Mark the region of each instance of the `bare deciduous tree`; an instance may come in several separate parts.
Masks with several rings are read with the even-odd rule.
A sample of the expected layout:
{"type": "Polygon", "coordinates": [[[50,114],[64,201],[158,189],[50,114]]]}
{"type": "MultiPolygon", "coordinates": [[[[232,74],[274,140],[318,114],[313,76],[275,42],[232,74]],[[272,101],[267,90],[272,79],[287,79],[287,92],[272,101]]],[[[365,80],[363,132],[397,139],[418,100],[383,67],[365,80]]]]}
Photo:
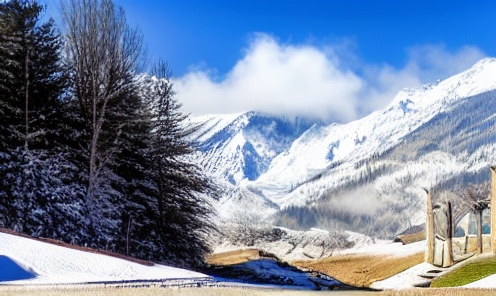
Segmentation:
{"type": "Polygon", "coordinates": [[[85,121],[88,134],[88,141],[87,146],[89,162],[88,171],[88,185],[86,197],[86,203],[90,214],[95,210],[95,199],[98,195],[100,184],[104,178],[103,171],[106,165],[110,163],[117,150],[119,138],[119,130],[113,135],[113,139],[107,139],[103,144],[102,131],[108,123],[106,119],[108,115],[110,104],[118,105],[118,100],[134,90],[135,85],[133,74],[142,67],[145,53],[142,35],[139,30],[130,28],[126,21],[122,8],[116,9],[111,0],[71,0],[62,4],[62,13],[64,22],[66,26],[66,62],[69,69],[72,91],[78,102],[81,115],[85,121]]]}
{"type": "Polygon", "coordinates": [[[478,251],[482,252],[482,245],[483,241],[482,237],[483,231],[483,211],[489,207],[490,199],[490,181],[476,184],[472,183],[465,188],[458,186],[452,190],[440,193],[440,200],[451,201],[454,207],[454,223],[456,223],[468,212],[474,213],[476,222],[478,251]]]}
{"type": "Polygon", "coordinates": [[[483,230],[483,211],[489,207],[490,200],[489,196],[490,190],[490,185],[489,181],[484,183],[476,184],[470,184],[463,194],[466,200],[469,204],[470,208],[474,213],[476,218],[477,230],[477,238],[478,252],[481,253],[483,252],[483,240],[482,236],[483,230]]]}

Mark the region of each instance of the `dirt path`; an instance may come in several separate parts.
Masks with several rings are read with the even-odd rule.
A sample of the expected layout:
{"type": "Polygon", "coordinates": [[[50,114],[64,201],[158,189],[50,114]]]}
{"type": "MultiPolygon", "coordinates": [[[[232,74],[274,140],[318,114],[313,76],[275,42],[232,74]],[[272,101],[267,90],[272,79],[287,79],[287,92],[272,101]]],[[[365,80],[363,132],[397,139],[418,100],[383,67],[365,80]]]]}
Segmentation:
{"type": "Polygon", "coordinates": [[[324,273],[343,283],[357,287],[369,287],[371,283],[385,279],[397,274],[424,261],[424,252],[411,255],[400,257],[384,255],[380,256],[376,256],[357,254],[346,255],[311,261],[295,261],[290,264],[300,267],[309,268],[324,273]]]}

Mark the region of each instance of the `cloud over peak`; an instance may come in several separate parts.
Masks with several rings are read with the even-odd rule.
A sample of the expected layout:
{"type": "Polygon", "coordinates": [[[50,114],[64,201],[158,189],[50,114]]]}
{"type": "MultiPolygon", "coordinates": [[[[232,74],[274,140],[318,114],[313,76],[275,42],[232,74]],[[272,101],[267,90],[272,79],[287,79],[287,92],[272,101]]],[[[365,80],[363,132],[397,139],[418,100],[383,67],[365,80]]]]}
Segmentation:
{"type": "MultiPolygon", "coordinates": [[[[397,69],[389,65],[361,65],[361,77],[345,65],[347,60],[343,60],[344,56],[334,53],[343,51],[342,45],[337,45],[334,51],[332,45],[320,48],[308,44],[296,45],[279,43],[273,36],[259,33],[254,35],[243,56],[221,80],[216,79],[213,70],[194,70],[174,80],[178,100],[183,104],[186,111],[196,115],[214,113],[233,113],[253,110],[283,115],[302,115],[345,122],[354,120],[375,110],[385,107],[394,97],[397,92],[405,87],[414,87],[440,78],[443,79],[467,69],[485,55],[475,47],[466,46],[453,53],[447,51],[443,45],[429,45],[413,47],[407,50],[409,61],[403,68],[397,69]]],[[[350,53],[346,52],[346,59],[350,59],[350,53]]]]}

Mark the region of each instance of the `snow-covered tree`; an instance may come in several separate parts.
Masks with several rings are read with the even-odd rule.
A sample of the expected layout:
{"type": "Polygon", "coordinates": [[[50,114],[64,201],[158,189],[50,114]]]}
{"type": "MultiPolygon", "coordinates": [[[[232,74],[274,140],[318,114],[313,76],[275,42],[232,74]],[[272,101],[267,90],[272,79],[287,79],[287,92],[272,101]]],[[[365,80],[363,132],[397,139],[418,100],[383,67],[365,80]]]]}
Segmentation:
{"type": "Polygon", "coordinates": [[[188,126],[186,122],[187,116],[181,112],[181,106],[175,98],[167,65],[163,62],[159,62],[153,71],[154,76],[147,79],[145,94],[149,102],[152,127],[150,150],[148,155],[151,166],[152,179],[155,183],[156,188],[155,197],[156,203],[153,209],[153,220],[151,225],[154,235],[163,247],[160,252],[161,260],[175,264],[193,266],[202,262],[204,256],[210,250],[207,241],[207,235],[213,228],[210,218],[212,212],[207,195],[215,197],[215,187],[198,166],[188,161],[187,157],[194,152],[194,144],[189,140],[189,136],[198,126],[188,126]]]}
{"type": "Polygon", "coordinates": [[[117,229],[119,221],[115,216],[119,209],[115,202],[120,198],[119,193],[109,185],[119,179],[109,167],[115,159],[115,155],[119,152],[123,126],[126,122],[110,121],[111,112],[113,119],[118,118],[117,113],[121,110],[111,107],[122,106],[126,98],[133,95],[135,88],[133,75],[140,67],[144,53],[142,37],[139,31],[129,27],[122,9],[116,9],[111,0],[71,0],[64,4],[62,13],[64,22],[66,26],[66,62],[69,72],[71,94],[78,104],[79,114],[85,125],[86,143],[84,143],[87,159],[88,181],[86,196],[86,203],[93,231],[117,229]]]}
{"type": "Polygon", "coordinates": [[[32,229],[28,225],[33,218],[32,211],[47,203],[49,199],[55,200],[50,193],[60,189],[56,184],[60,181],[59,176],[52,170],[54,161],[58,163],[65,162],[60,145],[60,128],[64,125],[61,120],[64,116],[60,99],[65,84],[60,61],[60,38],[52,19],[44,24],[39,24],[43,8],[34,1],[13,0],[0,3],[0,165],[0,221],[0,225],[32,233],[32,229]],[[51,189],[50,184],[56,186],[51,189]]]}

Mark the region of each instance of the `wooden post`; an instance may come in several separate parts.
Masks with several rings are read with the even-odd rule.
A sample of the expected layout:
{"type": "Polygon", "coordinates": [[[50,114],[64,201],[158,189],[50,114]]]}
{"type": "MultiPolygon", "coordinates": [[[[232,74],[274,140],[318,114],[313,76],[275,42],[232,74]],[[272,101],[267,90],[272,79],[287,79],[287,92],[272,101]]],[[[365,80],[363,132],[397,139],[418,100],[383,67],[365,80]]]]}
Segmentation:
{"type": "Polygon", "coordinates": [[[443,267],[448,267],[453,265],[453,257],[452,238],[453,234],[452,219],[452,206],[450,201],[448,201],[447,204],[446,215],[447,213],[447,230],[446,247],[447,245],[446,251],[444,254],[443,267]]]}
{"type": "Polygon", "coordinates": [[[425,190],[427,194],[427,208],[426,231],[426,237],[427,247],[425,255],[425,262],[428,263],[433,264],[434,262],[434,212],[433,214],[431,195],[429,191],[425,190]]]}
{"type": "Polygon", "coordinates": [[[491,224],[490,228],[491,238],[490,242],[491,244],[491,249],[493,253],[496,253],[496,169],[494,166],[490,167],[491,175],[491,224]]]}
{"type": "Polygon", "coordinates": [[[127,231],[126,242],[127,256],[129,256],[129,237],[132,225],[132,216],[130,216],[128,222],[128,227],[127,231]]]}
{"type": "Polygon", "coordinates": [[[477,252],[480,254],[484,253],[483,252],[483,248],[482,225],[482,219],[483,219],[482,215],[482,211],[479,211],[479,212],[475,214],[477,229],[477,252]]]}

